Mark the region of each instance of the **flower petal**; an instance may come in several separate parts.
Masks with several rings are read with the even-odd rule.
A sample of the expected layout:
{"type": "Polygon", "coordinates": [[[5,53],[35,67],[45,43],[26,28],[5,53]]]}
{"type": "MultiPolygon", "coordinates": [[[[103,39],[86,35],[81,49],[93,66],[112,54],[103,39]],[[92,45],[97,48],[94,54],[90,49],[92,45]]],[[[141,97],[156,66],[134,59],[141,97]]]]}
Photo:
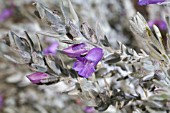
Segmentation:
{"type": "Polygon", "coordinates": [[[93,72],[95,72],[94,64],[88,64],[84,65],[84,68],[79,71],[78,74],[83,77],[86,78],[87,78],[91,76],[93,72]]]}
{"type": "Polygon", "coordinates": [[[81,71],[83,69],[85,64],[84,63],[80,61],[76,61],[73,66],[73,69],[76,71],[81,71]]]}
{"type": "Polygon", "coordinates": [[[94,113],[95,111],[96,110],[92,107],[87,106],[87,107],[84,108],[84,112],[87,113],[94,113]]]}
{"type": "Polygon", "coordinates": [[[142,5],[140,6],[144,5],[155,4],[164,2],[166,0],[139,0],[138,3],[138,5],[142,5]]]}
{"type": "Polygon", "coordinates": [[[162,30],[166,30],[167,29],[167,25],[165,21],[163,20],[150,20],[148,23],[149,27],[152,28],[154,24],[155,25],[159,27],[158,28],[162,30]]]}
{"type": "Polygon", "coordinates": [[[0,96],[0,111],[3,107],[4,103],[4,98],[1,94],[0,96]]]}
{"type": "Polygon", "coordinates": [[[34,84],[40,84],[42,79],[47,78],[49,76],[45,73],[39,72],[35,72],[35,73],[28,75],[27,76],[28,79],[34,84]]]}
{"type": "Polygon", "coordinates": [[[87,60],[92,61],[96,66],[98,62],[102,59],[103,55],[103,50],[100,48],[95,48],[91,49],[85,57],[87,60]]]}
{"type": "Polygon", "coordinates": [[[69,47],[64,49],[63,52],[69,56],[69,57],[74,58],[79,57],[83,54],[87,53],[88,50],[85,48],[87,46],[83,43],[79,44],[75,44],[69,47]]]}
{"type": "Polygon", "coordinates": [[[0,22],[1,22],[5,20],[11,16],[12,16],[13,12],[13,8],[8,8],[6,9],[5,9],[1,12],[0,17],[0,22]]]}
{"type": "Polygon", "coordinates": [[[78,74],[81,76],[85,78],[87,78],[92,75],[93,72],[95,72],[95,67],[100,60],[102,59],[103,55],[103,50],[100,48],[95,48],[91,49],[85,57],[77,57],[77,60],[74,64],[73,69],[76,71],[78,71],[78,74]]]}
{"type": "Polygon", "coordinates": [[[77,58],[77,61],[74,63],[73,68],[75,71],[78,71],[78,74],[83,77],[86,78],[87,78],[92,75],[93,72],[95,72],[95,67],[93,66],[95,66],[93,62],[89,61],[88,61],[83,57],[84,58],[80,57],[82,58],[77,58]]]}
{"type": "Polygon", "coordinates": [[[55,55],[57,51],[56,49],[58,48],[58,42],[53,42],[51,45],[44,49],[43,53],[46,55],[50,54],[55,55]]]}

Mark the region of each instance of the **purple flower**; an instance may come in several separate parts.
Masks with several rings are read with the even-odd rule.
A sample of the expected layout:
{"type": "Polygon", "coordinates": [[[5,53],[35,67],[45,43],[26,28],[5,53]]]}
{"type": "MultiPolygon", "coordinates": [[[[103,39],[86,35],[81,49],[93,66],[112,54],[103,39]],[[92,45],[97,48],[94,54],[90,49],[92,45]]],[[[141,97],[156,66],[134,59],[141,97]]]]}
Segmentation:
{"type": "Polygon", "coordinates": [[[58,42],[53,42],[52,44],[43,50],[43,53],[46,55],[51,54],[52,55],[56,55],[57,51],[56,49],[58,48],[58,42]]]}
{"type": "Polygon", "coordinates": [[[4,9],[0,14],[0,22],[4,21],[5,20],[11,16],[12,16],[13,12],[14,9],[12,8],[6,8],[8,9],[4,9]]]}
{"type": "Polygon", "coordinates": [[[28,79],[34,84],[41,84],[41,80],[47,78],[49,76],[45,73],[41,72],[35,72],[35,73],[28,75],[27,76],[28,79]]]}
{"type": "Polygon", "coordinates": [[[86,78],[90,77],[91,76],[94,71],[95,73],[95,68],[99,61],[102,59],[103,55],[103,50],[100,48],[94,48],[92,49],[88,52],[86,56],[82,57],[77,57],[77,61],[74,63],[73,68],[75,71],[78,71],[78,74],[83,77],[86,78]]]}
{"type": "Polygon", "coordinates": [[[83,43],[79,43],[81,44],[75,44],[69,47],[64,49],[63,52],[69,56],[69,57],[74,58],[79,57],[84,54],[88,52],[88,51],[85,47],[87,46],[83,43]]]}
{"type": "Polygon", "coordinates": [[[140,6],[144,5],[155,4],[164,2],[166,0],[139,0],[138,3],[138,5],[142,5],[140,6]]]}
{"type": "Polygon", "coordinates": [[[0,111],[3,107],[4,103],[4,99],[2,95],[0,95],[0,111]]]}
{"type": "Polygon", "coordinates": [[[87,113],[94,113],[94,111],[95,111],[93,107],[88,107],[88,106],[84,108],[84,112],[87,113]]]}
{"type": "Polygon", "coordinates": [[[158,28],[162,30],[166,30],[167,28],[166,22],[163,20],[153,20],[155,21],[151,20],[148,22],[149,27],[152,28],[154,24],[155,25],[159,27],[158,28]]]}

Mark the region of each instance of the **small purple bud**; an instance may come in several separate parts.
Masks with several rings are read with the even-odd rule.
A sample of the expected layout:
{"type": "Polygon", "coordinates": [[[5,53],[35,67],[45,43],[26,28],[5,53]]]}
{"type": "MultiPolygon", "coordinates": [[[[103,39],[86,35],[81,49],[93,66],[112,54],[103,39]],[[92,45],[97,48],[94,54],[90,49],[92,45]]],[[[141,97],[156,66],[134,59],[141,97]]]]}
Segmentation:
{"type": "Polygon", "coordinates": [[[12,16],[13,12],[14,9],[12,8],[6,8],[8,9],[4,9],[0,14],[0,22],[4,21],[11,16],[12,16]]]}
{"type": "Polygon", "coordinates": [[[3,107],[4,103],[4,99],[2,95],[0,95],[0,111],[3,107]]]}
{"type": "Polygon", "coordinates": [[[165,0],[139,0],[138,3],[138,5],[142,5],[140,6],[144,5],[155,4],[165,2],[165,0]]]}
{"type": "Polygon", "coordinates": [[[167,29],[167,25],[165,21],[163,20],[150,20],[148,23],[149,27],[152,28],[154,24],[155,25],[160,29],[163,30],[165,30],[167,29]]]}
{"type": "Polygon", "coordinates": [[[92,107],[88,107],[88,106],[84,108],[84,112],[87,113],[94,113],[95,109],[92,107]]]}
{"type": "Polygon", "coordinates": [[[43,50],[43,53],[46,55],[50,54],[54,56],[55,54],[56,56],[58,46],[58,42],[53,42],[52,44],[43,50]]]}
{"type": "Polygon", "coordinates": [[[35,73],[28,75],[27,76],[28,79],[34,84],[41,84],[41,80],[47,78],[49,76],[45,73],[41,72],[35,72],[35,73]]]}
{"type": "Polygon", "coordinates": [[[94,71],[95,73],[95,68],[99,61],[102,59],[103,55],[103,50],[100,48],[94,48],[90,50],[85,57],[77,57],[77,61],[74,63],[73,68],[75,71],[78,71],[78,74],[83,77],[86,78],[90,77],[91,76],[94,71]]]}
{"type": "Polygon", "coordinates": [[[81,44],[75,44],[69,47],[64,49],[63,52],[69,56],[69,57],[74,58],[79,57],[84,54],[88,52],[88,51],[85,47],[87,46],[83,43],[79,43],[81,44]]]}

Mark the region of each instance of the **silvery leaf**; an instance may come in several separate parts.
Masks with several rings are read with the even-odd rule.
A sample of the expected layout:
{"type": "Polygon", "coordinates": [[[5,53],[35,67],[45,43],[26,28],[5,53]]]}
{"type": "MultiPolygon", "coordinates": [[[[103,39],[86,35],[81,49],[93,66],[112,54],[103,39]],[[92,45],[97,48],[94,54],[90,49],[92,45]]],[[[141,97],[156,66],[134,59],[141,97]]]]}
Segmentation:
{"type": "Polygon", "coordinates": [[[148,81],[154,78],[154,72],[151,72],[151,73],[147,75],[142,78],[143,81],[148,81]]]}
{"type": "Polygon", "coordinates": [[[27,40],[21,37],[17,36],[14,32],[10,31],[8,34],[9,36],[10,44],[12,47],[16,47],[21,50],[24,51],[30,51],[30,48],[28,44],[27,40]],[[12,45],[12,43],[13,43],[13,44],[12,45]]]}
{"type": "Polygon", "coordinates": [[[38,35],[39,34],[36,34],[37,38],[36,37],[37,41],[37,44],[36,51],[41,52],[43,49],[41,44],[40,39],[38,35]]]}
{"type": "Polygon", "coordinates": [[[91,28],[87,23],[83,23],[81,26],[81,31],[83,36],[88,40],[94,43],[98,43],[98,40],[95,32],[94,29],[91,28]]]}
{"type": "Polygon", "coordinates": [[[91,81],[86,81],[88,80],[84,79],[80,81],[80,86],[83,91],[88,91],[92,89],[96,91],[97,91],[96,87],[95,86],[91,81]]]}
{"type": "Polygon", "coordinates": [[[69,80],[67,82],[69,84],[69,87],[61,93],[67,93],[68,95],[79,95],[80,92],[80,88],[78,83],[75,84],[75,81],[73,83],[72,80],[69,80]],[[71,82],[71,83],[70,83],[71,82]],[[70,85],[71,84],[71,85],[70,85]]]}
{"type": "Polygon", "coordinates": [[[98,22],[96,25],[96,30],[95,28],[97,39],[100,40],[101,44],[104,46],[109,47],[110,45],[110,43],[109,43],[107,38],[106,35],[104,35],[103,31],[100,25],[99,24],[98,22]]]}
{"type": "Polygon", "coordinates": [[[52,11],[42,4],[42,3],[37,2],[35,3],[38,13],[39,11],[39,14],[41,18],[42,19],[46,19],[46,21],[51,22],[49,23],[54,25],[60,21],[61,21],[60,17],[52,12],[52,11]]]}
{"type": "Polygon", "coordinates": [[[73,21],[73,23],[79,30],[79,19],[74,9],[70,0],[67,0],[67,5],[69,6],[67,6],[69,10],[69,11],[66,12],[65,8],[66,9],[66,7],[64,5],[63,0],[62,3],[60,5],[61,10],[65,19],[65,24],[68,25],[70,20],[72,23],[73,21]]]}
{"type": "Polygon", "coordinates": [[[170,38],[169,34],[165,35],[167,36],[166,42],[167,48],[166,46],[166,51],[169,56],[170,52],[170,38]]]}
{"type": "Polygon", "coordinates": [[[8,52],[6,52],[2,50],[0,51],[3,52],[5,57],[15,63],[21,64],[25,64],[30,63],[31,59],[31,57],[29,53],[25,51],[20,50],[10,47],[5,44],[1,43],[1,47],[2,45],[5,46],[7,48],[8,52]]]}
{"type": "Polygon", "coordinates": [[[99,69],[95,72],[95,73],[97,77],[98,77],[102,75],[105,75],[103,74],[107,72],[107,68],[101,68],[99,69]]]}
{"type": "Polygon", "coordinates": [[[16,73],[11,76],[10,76],[5,80],[9,83],[17,83],[21,81],[22,81],[23,77],[23,74],[19,72],[20,73],[16,73]]]}
{"type": "Polygon", "coordinates": [[[41,53],[33,52],[32,55],[32,59],[33,63],[37,64],[44,65],[44,61],[43,57],[41,53]]]}
{"type": "Polygon", "coordinates": [[[41,80],[41,84],[49,85],[59,82],[60,78],[59,80],[59,77],[49,76],[51,77],[46,78],[41,80]]]}
{"type": "Polygon", "coordinates": [[[47,72],[47,70],[48,70],[46,65],[34,64],[33,62],[30,66],[31,69],[35,71],[42,72],[47,72]]]}
{"type": "Polygon", "coordinates": [[[154,75],[156,79],[161,80],[165,80],[166,76],[164,72],[160,70],[155,70],[155,75],[154,75]]]}
{"type": "Polygon", "coordinates": [[[68,1],[66,2],[68,6],[69,11],[66,12],[63,1],[62,2],[60,6],[62,12],[65,19],[66,28],[67,34],[66,32],[67,37],[73,40],[73,39],[81,36],[81,34],[79,28],[79,20],[77,15],[74,9],[73,8],[72,4],[71,4],[70,0],[66,0],[68,1]]]}
{"type": "Polygon", "coordinates": [[[138,72],[134,72],[129,75],[136,78],[142,78],[143,76],[144,75],[138,72]]]}
{"type": "Polygon", "coordinates": [[[103,37],[105,38],[100,40],[103,45],[103,46],[108,47],[112,46],[111,45],[108,40],[106,36],[103,37]]]}
{"type": "Polygon", "coordinates": [[[65,25],[61,24],[63,23],[61,19],[58,15],[54,13],[49,9],[42,4],[37,2],[36,1],[36,6],[38,13],[42,20],[47,22],[52,28],[53,30],[58,32],[60,34],[65,34],[66,32],[65,25]]]}
{"type": "Polygon", "coordinates": [[[81,26],[81,31],[83,35],[86,39],[90,39],[90,35],[92,34],[92,28],[90,28],[90,26],[86,23],[82,23],[81,26]]]}
{"type": "Polygon", "coordinates": [[[47,9],[46,7],[44,10],[44,11],[47,18],[48,22],[50,22],[50,24],[57,25],[57,23],[61,22],[61,18],[57,15],[52,12],[52,11],[47,9]]]}
{"type": "Polygon", "coordinates": [[[149,53],[152,57],[157,59],[160,60],[164,60],[165,62],[165,58],[163,58],[158,49],[152,44],[149,44],[146,46],[150,49],[150,53],[149,53]]]}
{"type": "Polygon", "coordinates": [[[60,40],[60,42],[68,44],[77,44],[79,43],[71,40],[60,40]]]}
{"type": "Polygon", "coordinates": [[[48,55],[46,55],[45,58],[46,63],[49,68],[55,73],[57,74],[61,73],[59,69],[60,68],[56,66],[55,60],[52,56],[48,55]]]}
{"type": "Polygon", "coordinates": [[[164,60],[164,61],[168,60],[168,59],[165,53],[165,49],[162,43],[161,37],[162,37],[159,30],[156,26],[153,26],[154,29],[157,37],[155,37],[147,24],[146,20],[143,17],[140,13],[136,13],[138,14],[130,21],[132,29],[133,29],[132,31],[136,33],[142,37],[146,43],[146,44],[149,49],[149,51],[152,57],[156,58],[160,60],[164,60]]]}
{"type": "Polygon", "coordinates": [[[91,99],[91,97],[88,91],[84,91],[80,93],[79,92],[79,96],[83,99],[87,101],[90,101],[91,99]]]}
{"type": "Polygon", "coordinates": [[[31,68],[34,70],[42,72],[46,72],[47,70],[47,66],[45,65],[44,58],[42,55],[42,54],[34,52],[32,54],[32,62],[34,63],[31,64],[31,68]]]}
{"type": "Polygon", "coordinates": [[[92,89],[89,91],[89,95],[94,98],[98,96],[98,92],[92,89]]]}
{"type": "Polygon", "coordinates": [[[161,52],[161,53],[165,54],[165,48],[164,48],[162,40],[163,40],[162,37],[162,36],[157,26],[155,25],[154,24],[153,28],[157,37],[158,42],[159,40],[159,46],[160,44],[159,48],[161,52]]]}
{"type": "Polygon", "coordinates": [[[33,41],[30,37],[26,31],[24,31],[25,35],[26,35],[26,39],[28,43],[31,50],[31,54],[33,51],[34,45],[33,41]]]}
{"type": "Polygon", "coordinates": [[[79,19],[74,9],[70,0],[68,0],[69,8],[71,13],[73,17],[73,20],[72,20],[76,26],[79,26],[79,19]]]}
{"type": "Polygon", "coordinates": [[[155,110],[163,111],[166,110],[170,110],[170,108],[166,106],[166,101],[161,101],[163,102],[158,101],[154,101],[150,100],[150,101],[145,102],[145,106],[146,105],[155,110]]]}
{"type": "Polygon", "coordinates": [[[57,25],[51,25],[51,28],[60,35],[65,35],[66,34],[66,30],[65,25],[64,25],[61,23],[57,23],[57,25]]]}
{"type": "Polygon", "coordinates": [[[167,101],[168,101],[170,97],[170,95],[165,93],[160,94],[154,95],[149,97],[149,100],[160,101],[164,101],[162,100],[167,101]]]}
{"type": "Polygon", "coordinates": [[[40,3],[36,2],[35,4],[38,12],[38,14],[41,19],[45,18],[45,14],[43,6],[44,7],[46,6],[44,6],[40,3]]]}
{"type": "Polygon", "coordinates": [[[80,91],[76,89],[70,91],[69,90],[68,95],[79,95],[80,91]]]}
{"type": "Polygon", "coordinates": [[[109,64],[113,64],[118,62],[121,61],[121,57],[119,55],[118,57],[114,56],[113,57],[113,58],[105,60],[105,63],[109,64]]]}
{"type": "Polygon", "coordinates": [[[78,27],[73,24],[73,22],[69,21],[68,25],[67,26],[67,31],[71,36],[73,38],[68,37],[71,39],[76,38],[80,36],[80,32],[78,27]]]}

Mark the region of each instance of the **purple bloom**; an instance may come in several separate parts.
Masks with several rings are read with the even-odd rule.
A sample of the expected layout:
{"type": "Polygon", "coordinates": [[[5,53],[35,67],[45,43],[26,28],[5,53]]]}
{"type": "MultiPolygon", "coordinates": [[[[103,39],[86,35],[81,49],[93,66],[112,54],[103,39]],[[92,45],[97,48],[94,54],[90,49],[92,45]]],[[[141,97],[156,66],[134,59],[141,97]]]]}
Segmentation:
{"type": "Polygon", "coordinates": [[[2,95],[0,95],[0,111],[3,107],[4,103],[4,99],[2,95]]]}
{"type": "Polygon", "coordinates": [[[144,5],[155,4],[165,2],[165,0],[139,0],[138,3],[138,5],[142,5],[140,6],[144,5]]]}
{"type": "Polygon", "coordinates": [[[41,80],[47,78],[49,76],[45,73],[41,72],[35,72],[35,73],[28,75],[27,76],[28,79],[34,84],[41,84],[41,80]]]}
{"type": "Polygon", "coordinates": [[[8,9],[4,9],[0,14],[0,22],[4,21],[5,20],[11,16],[12,16],[13,12],[14,9],[12,8],[6,8],[8,9]]]}
{"type": "Polygon", "coordinates": [[[167,28],[166,22],[162,20],[153,20],[155,21],[150,20],[148,23],[149,27],[152,28],[154,24],[155,25],[159,27],[158,28],[162,30],[166,30],[167,28]]]}
{"type": "Polygon", "coordinates": [[[86,78],[87,78],[92,75],[93,72],[95,72],[95,68],[99,61],[102,59],[103,55],[103,50],[100,48],[94,48],[92,49],[88,52],[86,56],[82,57],[77,57],[77,61],[74,63],[73,68],[75,71],[78,71],[78,74],[83,77],[86,78]]]}
{"type": "Polygon", "coordinates": [[[63,52],[69,56],[69,57],[74,58],[79,57],[84,54],[88,52],[88,51],[85,47],[87,46],[83,43],[79,44],[75,44],[69,47],[64,49],[63,52]]]}
{"type": "Polygon", "coordinates": [[[94,111],[95,111],[93,107],[88,107],[88,106],[84,108],[84,112],[87,113],[94,113],[94,111]]]}
{"type": "Polygon", "coordinates": [[[43,50],[43,53],[46,55],[50,54],[54,55],[58,52],[57,51],[56,49],[58,48],[58,42],[53,42],[52,44],[43,50]]]}

